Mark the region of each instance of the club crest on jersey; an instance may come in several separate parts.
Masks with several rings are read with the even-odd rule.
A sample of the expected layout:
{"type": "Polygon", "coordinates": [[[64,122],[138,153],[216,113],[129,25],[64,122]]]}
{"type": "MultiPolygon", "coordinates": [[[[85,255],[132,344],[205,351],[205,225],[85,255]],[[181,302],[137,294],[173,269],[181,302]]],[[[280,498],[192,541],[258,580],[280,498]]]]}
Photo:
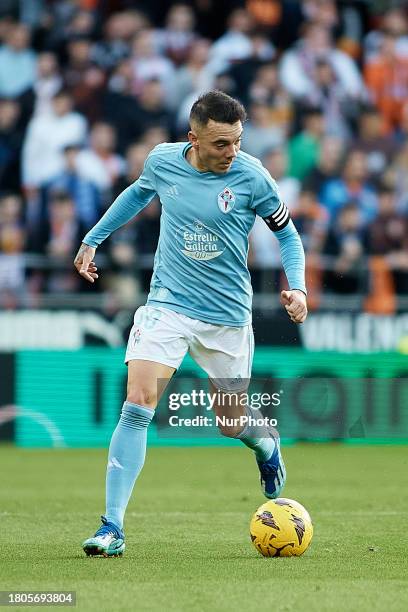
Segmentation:
{"type": "Polygon", "coordinates": [[[231,189],[226,186],[218,195],[218,205],[221,211],[225,214],[229,213],[233,209],[235,205],[235,196],[231,189]]]}
{"type": "Polygon", "coordinates": [[[133,333],[133,341],[134,345],[136,345],[140,343],[141,337],[141,332],[140,328],[136,328],[133,333]]]}

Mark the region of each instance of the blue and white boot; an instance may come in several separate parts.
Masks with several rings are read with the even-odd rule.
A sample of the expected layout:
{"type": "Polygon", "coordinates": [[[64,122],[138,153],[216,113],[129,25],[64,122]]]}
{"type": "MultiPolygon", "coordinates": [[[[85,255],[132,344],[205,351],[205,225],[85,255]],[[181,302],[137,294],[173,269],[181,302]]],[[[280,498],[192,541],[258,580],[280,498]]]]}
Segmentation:
{"type": "Polygon", "coordinates": [[[270,499],[274,499],[279,497],[286,481],[286,470],[280,450],[280,442],[279,437],[275,437],[275,448],[271,456],[268,460],[263,462],[257,461],[258,466],[260,473],[260,480],[262,489],[265,496],[270,499]]]}
{"type": "Polygon", "coordinates": [[[102,524],[100,528],[96,532],[94,536],[84,541],[82,545],[83,549],[87,556],[117,557],[122,555],[125,549],[125,538],[123,530],[122,530],[111,522],[107,521],[106,517],[101,516],[102,524]]]}

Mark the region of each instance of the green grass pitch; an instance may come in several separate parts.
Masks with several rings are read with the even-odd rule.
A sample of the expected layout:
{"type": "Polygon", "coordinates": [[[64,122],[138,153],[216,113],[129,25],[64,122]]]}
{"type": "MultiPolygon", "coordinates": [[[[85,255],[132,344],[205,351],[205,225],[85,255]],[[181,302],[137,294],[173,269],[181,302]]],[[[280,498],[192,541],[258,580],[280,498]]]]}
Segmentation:
{"type": "Polygon", "coordinates": [[[284,448],[289,478],[283,495],[296,499],[305,505],[313,519],[315,532],[311,547],[301,558],[266,559],[260,556],[249,541],[248,527],[251,515],[264,500],[259,489],[256,465],[249,449],[234,447],[192,448],[150,448],[145,468],[138,482],[128,510],[126,525],[127,551],[121,559],[86,558],[79,544],[99,526],[99,515],[103,510],[106,450],[25,450],[0,446],[2,481],[0,493],[1,539],[0,590],[76,590],[78,610],[265,611],[408,611],[407,577],[408,455],[406,446],[351,446],[338,444],[304,444],[284,448]]]}

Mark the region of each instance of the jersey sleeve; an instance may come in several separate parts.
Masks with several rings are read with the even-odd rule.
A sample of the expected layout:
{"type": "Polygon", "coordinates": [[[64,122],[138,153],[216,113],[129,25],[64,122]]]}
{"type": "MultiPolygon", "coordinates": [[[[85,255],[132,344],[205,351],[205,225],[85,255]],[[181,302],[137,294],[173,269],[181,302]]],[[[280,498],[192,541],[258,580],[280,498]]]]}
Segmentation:
{"type": "Polygon", "coordinates": [[[278,187],[274,179],[270,175],[268,171],[259,162],[259,169],[258,167],[251,177],[252,185],[252,208],[255,210],[256,214],[263,218],[267,217],[277,210],[281,202],[281,198],[278,187]]]}
{"type": "Polygon", "coordinates": [[[145,191],[149,191],[153,194],[152,197],[156,194],[156,179],[154,171],[154,159],[152,155],[153,150],[146,159],[142,173],[135,183],[141,189],[145,191]]]}
{"type": "Polygon", "coordinates": [[[150,202],[156,194],[155,177],[152,157],[150,155],[146,160],[142,174],[137,180],[123,191],[115,200],[100,220],[86,235],[83,240],[84,243],[95,248],[101,244],[111,233],[128,222],[150,203],[150,202]]]}
{"type": "Polygon", "coordinates": [[[275,235],[279,242],[280,251],[282,264],[291,290],[298,289],[307,294],[305,279],[305,256],[303,246],[299,235],[292,221],[291,219],[284,229],[276,231],[275,235]]]}
{"type": "Polygon", "coordinates": [[[266,169],[260,163],[253,174],[253,192],[252,207],[274,233],[279,242],[282,263],[290,289],[298,289],[306,294],[305,277],[305,258],[303,246],[298,233],[290,217],[289,211],[281,198],[277,184],[266,169]]]}

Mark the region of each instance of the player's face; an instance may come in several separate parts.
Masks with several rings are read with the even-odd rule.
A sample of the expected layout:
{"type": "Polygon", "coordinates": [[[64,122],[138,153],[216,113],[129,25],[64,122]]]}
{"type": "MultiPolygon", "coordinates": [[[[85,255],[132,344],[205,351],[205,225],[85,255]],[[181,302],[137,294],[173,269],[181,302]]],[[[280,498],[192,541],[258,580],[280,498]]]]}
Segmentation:
{"type": "Polygon", "coordinates": [[[209,171],[217,173],[226,173],[230,168],[239,151],[241,143],[241,136],[243,130],[241,120],[233,124],[221,123],[210,120],[206,126],[192,126],[192,130],[189,133],[189,139],[192,145],[194,155],[192,162],[199,171],[209,171]]]}

